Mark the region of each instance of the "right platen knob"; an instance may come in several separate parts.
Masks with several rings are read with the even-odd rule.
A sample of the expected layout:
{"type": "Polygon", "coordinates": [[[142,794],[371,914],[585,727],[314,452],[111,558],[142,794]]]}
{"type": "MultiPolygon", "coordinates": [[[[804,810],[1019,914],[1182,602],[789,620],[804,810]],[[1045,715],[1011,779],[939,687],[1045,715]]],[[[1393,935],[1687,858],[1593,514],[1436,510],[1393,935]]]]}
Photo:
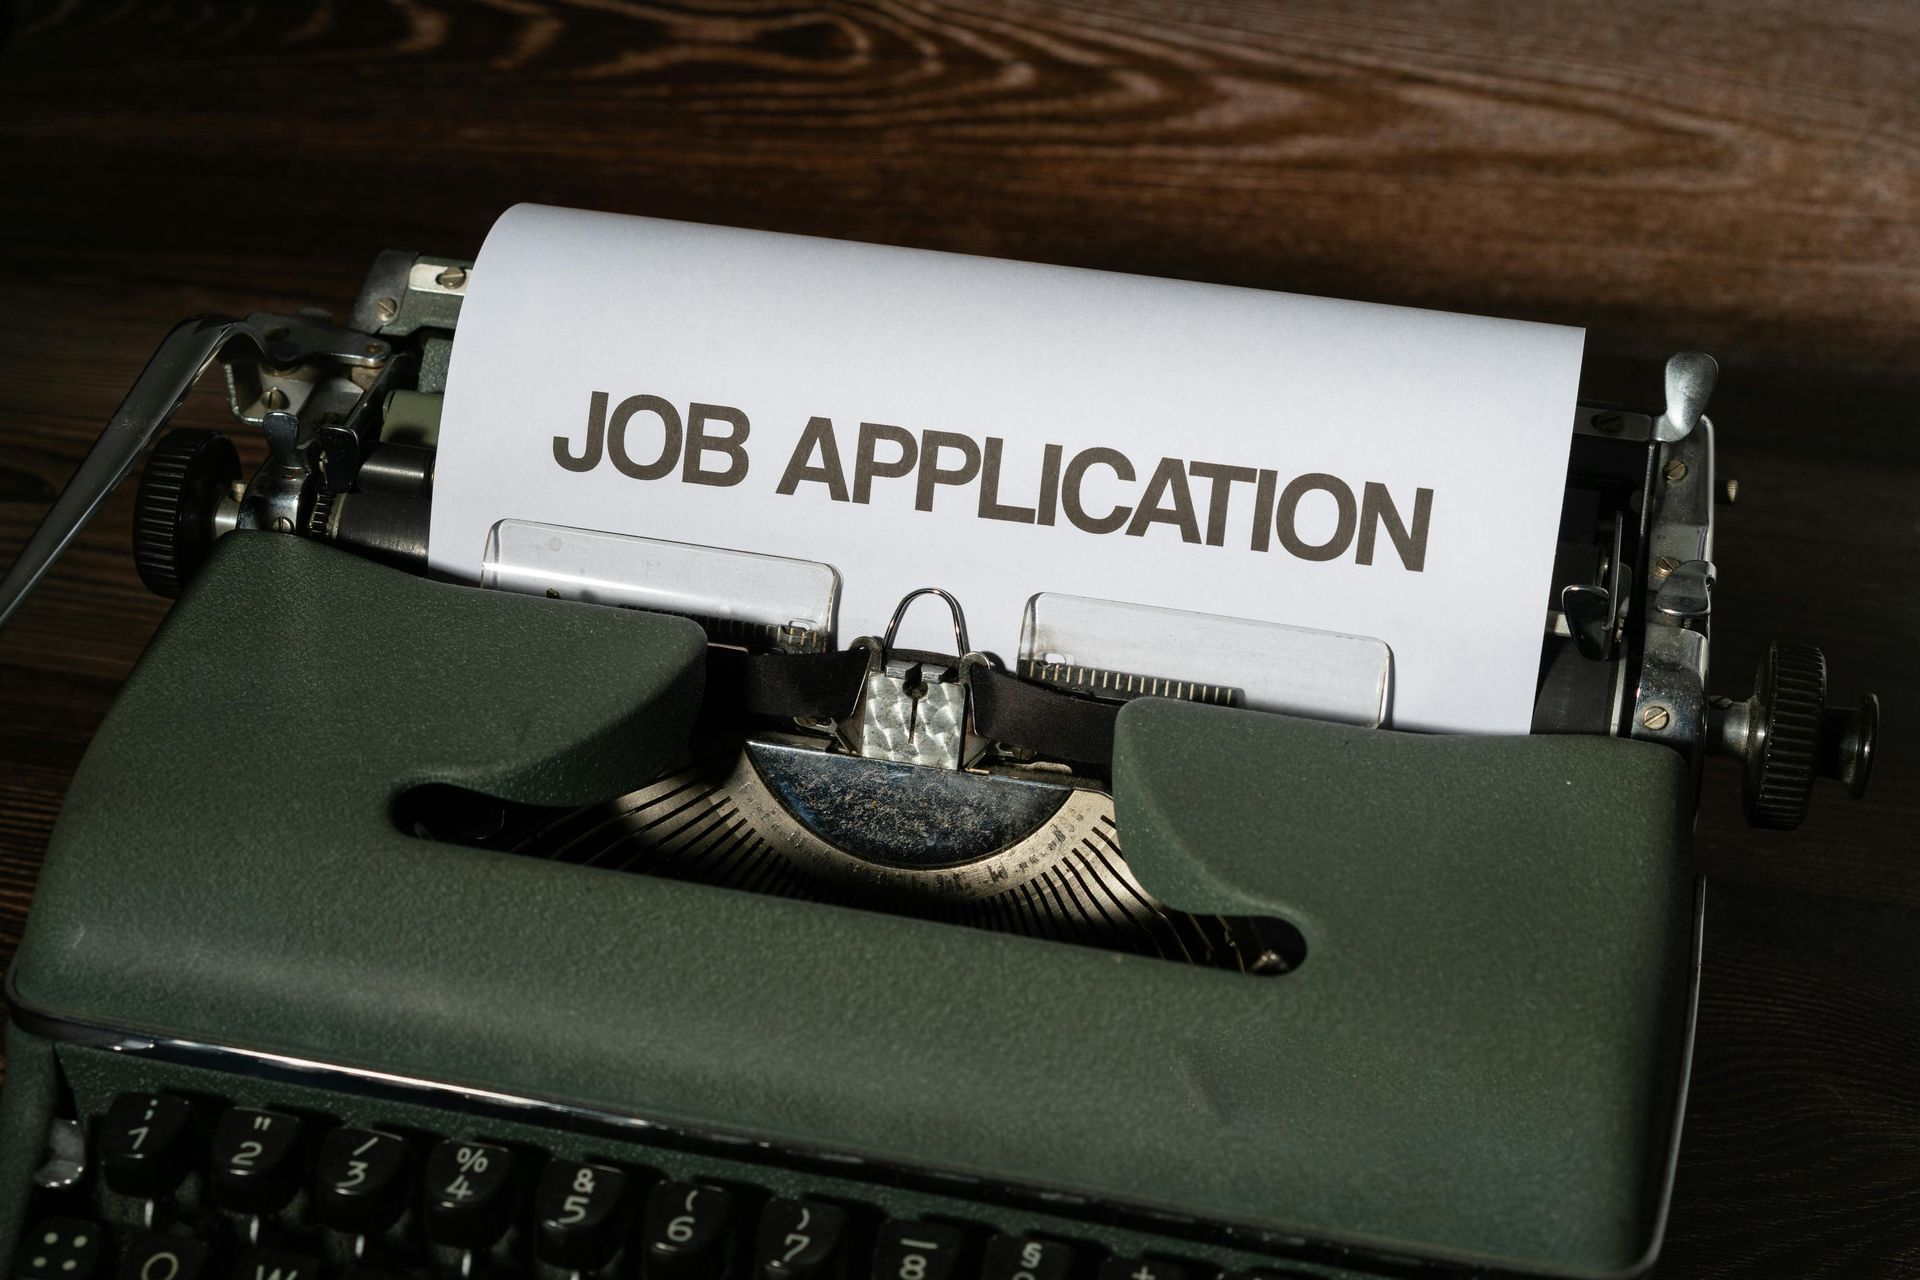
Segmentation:
{"type": "Polygon", "coordinates": [[[1843,781],[1853,799],[1863,796],[1871,773],[1879,710],[1877,697],[1869,694],[1854,708],[1828,707],[1826,662],[1819,648],[1775,641],[1759,665],[1753,696],[1744,702],[1714,699],[1709,742],[1716,752],[1741,760],[1745,771],[1743,792],[1746,820],[1756,827],[1785,830],[1795,828],[1803,821],[1817,776],[1843,781]]]}

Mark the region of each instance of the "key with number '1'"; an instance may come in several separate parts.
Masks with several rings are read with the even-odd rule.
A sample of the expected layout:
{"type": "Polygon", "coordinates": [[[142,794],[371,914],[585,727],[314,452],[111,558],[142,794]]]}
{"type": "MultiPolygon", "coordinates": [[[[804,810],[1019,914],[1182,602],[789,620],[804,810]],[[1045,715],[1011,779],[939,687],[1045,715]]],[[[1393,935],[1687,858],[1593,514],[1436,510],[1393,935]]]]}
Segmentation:
{"type": "Polygon", "coordinates": [[[155,1200],[170,1195],[188,1172],[193,1156],[193,1115],[191,1105],[183,1099],[164,1094],[124,1093],[115,1096],[102,1123],[98,1140],[104,1176],[108,1186],[121,1194],[155,1200]]]}

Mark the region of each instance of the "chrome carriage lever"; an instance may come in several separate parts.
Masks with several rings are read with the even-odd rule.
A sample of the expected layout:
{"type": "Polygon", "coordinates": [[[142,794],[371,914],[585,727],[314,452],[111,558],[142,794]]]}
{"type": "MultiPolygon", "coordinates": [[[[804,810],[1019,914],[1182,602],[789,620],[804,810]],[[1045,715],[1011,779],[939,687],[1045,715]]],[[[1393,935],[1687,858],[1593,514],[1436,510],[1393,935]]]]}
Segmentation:
{"type": "Polygon", "coordinates": [[[248,354],[274,366],[291,366],[316,357],[330,357],[352,363],[380,363],[390,351],[388,344],[365,334],[316,323],[308,318],[254,314],[243,320],[210,314],[180,322],[160,345],[78,469],[0,581],[0,629],[4,627],[27,596],[169,422],[203,372],[235,346],[250,348],[248,354]]]}

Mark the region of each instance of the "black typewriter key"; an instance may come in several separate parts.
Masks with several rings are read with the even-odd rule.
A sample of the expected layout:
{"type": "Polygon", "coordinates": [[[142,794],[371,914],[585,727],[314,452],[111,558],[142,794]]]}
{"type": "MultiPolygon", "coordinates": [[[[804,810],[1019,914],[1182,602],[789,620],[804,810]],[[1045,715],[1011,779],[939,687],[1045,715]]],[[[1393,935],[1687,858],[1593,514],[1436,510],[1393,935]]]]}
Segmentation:
{"type": "Polygon", "coordinates": [[[881,1226],[876,1236],[872,1274],[873,1280],[947,1280],[957,1274],[965,1241],[963,1233],[954,1227],[930,1223],[890,1221],[881,1226]]]}
{"type": "Polygon", "coordinates": [[[107,1186],[122,1194],[150,1199],[168,1196],[180,1184],[192,1161],[193,1112],[189,1103],[180,1098],[162,1094],[124,1093],[115,1096],[101,1125],[97,1145],[107,1186]]]}
{"type": "Polygon", "coordinates": [[[283,1113],[235,1107],[223,1114],[214,1129],[209,1158],[215,1200],[224,1208],[252,1214],[270,1214],[285,1206],[299,1186],[302,1171],[299,1160],[302,1125],[298,1118],[283,1113]]]}
{"type": "Polygon", "coordinates": [[[321,1146],[315,1172],[316,1214],[322,1225],[345,1232],[376,1235],[393,1225],[406,1208],[408,1151],[405,1140],[389,1133],[359,1128],[341,1128],[330,1133],[321,1146]]]}
{"type": "Polygon", "coordinates": [[[1026,1239],[996,1235],[989,1240],[985,1249],[981,1280],[1067,1280],[1073,1269],[1074,1257],[1071,1247],[1058,1241],[1026,1239]]]}
{"type": "Polygon", "coordinates": [[[514,1155],[507,1147],[447,1139],[434,1146],[425,1167],[424,1182],[427,1234],[433,1242],[468,1248],[486,1248],[503,1234],[513,1214],[514,1182],[514,1155]]]}
{"type": "Polygon", "coordinates": [[[681,1182],[667,1182],[656,1185],[648,1195],[641,1229],[646,1273],[653,1280],[711,1280],[726,1270],[732,1195],[718,1188],[681,1182]]]}
{"type": "Polygon", "coordinates": [[[807,1280],[817,1277],[836,1277],[844,1274],[844,1252],[841,1247],[847,1219],[845,1211],[835,1206],[788,1199],[773,1199],[766,1204],[760,1217],[756,1241],[756,1269],[764,1280],[807,1280]]]}
{"type": "Polygon", "coordinates": [[[96,1224],[74,1219],[49,1219],[22,1234],[16,1273],[19,1280],[85,1280],[106,1274],[108,1240],[104,1228],[96,1224]]]}
{"type": "Polygon", "coordinates": [[[253,1249],[243,1254],[233,1272],[234,1280],[320,1280],[322,1263],[312,1256],[271,1249],[253,1249]]]}
{"type": "Polygon", "coordinates": [[[211,1280],[210,1249],[206,1243],[189,1237],[144,1233],[135,1237],[122,1257],[117,1274],[118,1280],[211,1280]]]}
{"type": "Polygon", "coordinates": [[[1161,1261],[1136,1258],[1110,1257],[1102,1262],[1097,1274],[1097,1280],[1199,1280],[1188,1267],[1161,1261]]]}
{"type": "Polygon", "coordinates": [[[618,1169],[590,1163],[554,1159],[544,1167],[535,1189],[535,1211],[538,1223],[537,1249],[541,1259],[556,1266],[581,1270],[594,1270],[609,1262],[620,1246],[628,1187],[627,1176],[618,1169]]]}

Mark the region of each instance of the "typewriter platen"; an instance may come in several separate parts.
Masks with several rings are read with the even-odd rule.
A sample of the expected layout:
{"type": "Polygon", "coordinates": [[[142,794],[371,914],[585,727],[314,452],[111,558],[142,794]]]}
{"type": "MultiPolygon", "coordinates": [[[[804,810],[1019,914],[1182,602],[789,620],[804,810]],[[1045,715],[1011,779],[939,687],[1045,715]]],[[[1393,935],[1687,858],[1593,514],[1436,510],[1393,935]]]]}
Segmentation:
{"type": "Polygon", "coordinates": [[[1032,602],[1018,656],[971,653],[963,605],[934,588],[900,606],[949,612],[950,653],[836,636],[831,567],[509,520],[496,528],[483,591],[423,579],[439,411],[470,262],[385,253],[344,326],[312,314],[187,321],[169,337],[0,589],[0,624],[107,492],[145,456],[133,544],[142,579],[179,604],[77,777],[12,983],[0,1246],[21,1274],[410,1274],[1201,1277],[1225,1270],[1325,1276],[1480,1269],[1597,1276],[1645,1266],[1657,1248],[1685,1088],[1699,903],[1683,852],[1703,756],[1740,759],[1755,825],[1797,826],[1820,776],[1865,790],[1878,706],[1831,707],[1819,651],[1776,644],[1744,700],[1707,695],[1715,479],[1709,357],[1670,360],[1661,412],[1578,405],[1531,738],[1457,739],[1380,731],[1391,664],[1371,642],[1059,595],[1032,602]],[[250,477],[224,436],[165,428],[189,386],[217,360],[235,418],[265,434],[269,459],[250,477]]]}

